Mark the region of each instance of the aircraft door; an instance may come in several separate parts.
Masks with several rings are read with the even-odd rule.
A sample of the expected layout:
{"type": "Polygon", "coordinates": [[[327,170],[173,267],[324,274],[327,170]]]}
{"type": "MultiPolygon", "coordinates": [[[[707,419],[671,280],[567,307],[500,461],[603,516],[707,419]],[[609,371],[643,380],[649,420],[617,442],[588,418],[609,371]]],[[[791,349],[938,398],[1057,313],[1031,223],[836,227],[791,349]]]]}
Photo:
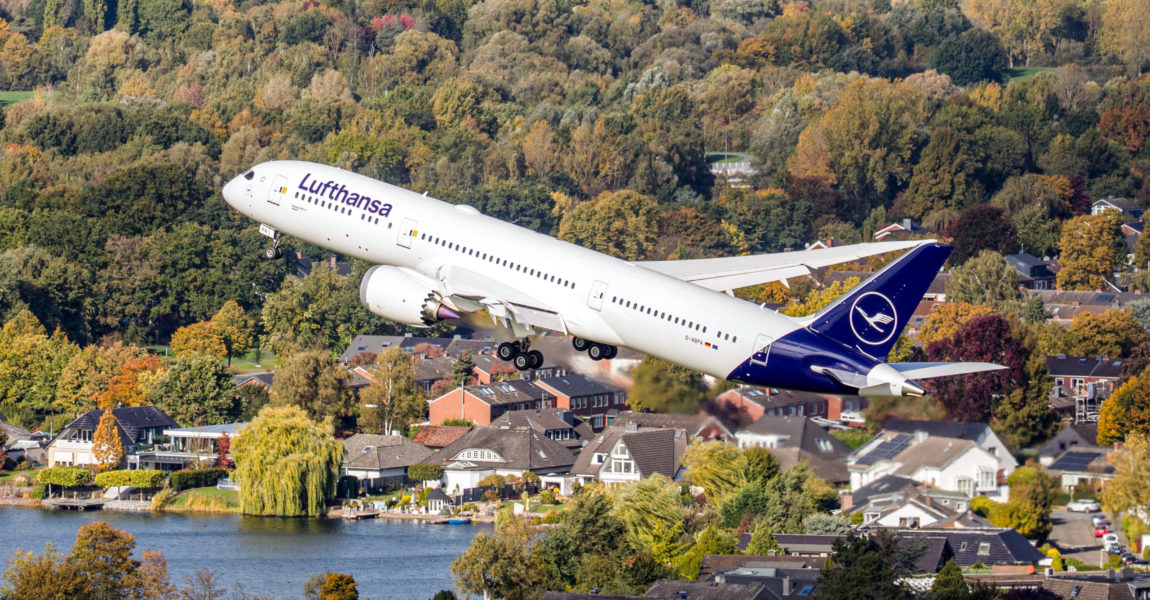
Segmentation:
{"type": "Polygon", "coordinates": [[[413,238],[417,235],[417,222],[412,219],[405,219],[401,226],[397,240],[398,245],[405,248],[411,248],[413,238]]]}
{"type": "Polygon", "coordinates": [[[773,337],[763,334],[759,334],[756,338],[753,353],[751,357],[751,363],[763,366],[766,366],[770,350],[770,347],[774,340],[773,337]]]}
{"type": "Polygon", "coordinates": [[[588,306],[594,310],[601,311],[605,294],[608,286],[605,282],[600,281],[596,281],[592,284],[588,300],[588,306]]]}
{"type": "Polygon", "coordinates": [[[284,196],[286,196],[287,186],[287,177],[280,175],[274,177],[272,184],[269,189],[267,199],[268,203],[278,206],[284,196]]]}

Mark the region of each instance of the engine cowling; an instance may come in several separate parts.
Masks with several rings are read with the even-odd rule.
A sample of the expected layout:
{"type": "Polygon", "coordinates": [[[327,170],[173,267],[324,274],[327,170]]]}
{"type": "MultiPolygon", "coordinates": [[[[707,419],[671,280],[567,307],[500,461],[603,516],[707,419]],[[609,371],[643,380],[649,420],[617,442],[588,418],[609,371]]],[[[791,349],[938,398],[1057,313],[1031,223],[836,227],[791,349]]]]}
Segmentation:
{"type": "Polygon", "coordinates": [[[427,326],[440,321],[460,318],[459,314],[445,302],[441,295],[435,291],[433,283],[422,276],[406,270],[390,266],[381,265],[373,267],[366,272],[361,282],[360,291],[360,302],[371,312],[388,319],[415,326],[427,326]]]}

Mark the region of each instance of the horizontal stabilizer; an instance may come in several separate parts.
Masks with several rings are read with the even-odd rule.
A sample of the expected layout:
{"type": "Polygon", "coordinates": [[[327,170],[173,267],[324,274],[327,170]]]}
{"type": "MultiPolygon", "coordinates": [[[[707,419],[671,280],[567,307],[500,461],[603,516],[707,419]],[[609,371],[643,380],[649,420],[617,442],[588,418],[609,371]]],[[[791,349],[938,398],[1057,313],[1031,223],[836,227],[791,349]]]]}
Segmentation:
{"type": "Polygon", "coordinates": [[[906,363],[886,363],[893,369],[909,379],[927,379],[945,376],[960,375],[987,371],[1002,370],[1008,368],[1001,365],[985,362],[910,362],[906,363]]]}

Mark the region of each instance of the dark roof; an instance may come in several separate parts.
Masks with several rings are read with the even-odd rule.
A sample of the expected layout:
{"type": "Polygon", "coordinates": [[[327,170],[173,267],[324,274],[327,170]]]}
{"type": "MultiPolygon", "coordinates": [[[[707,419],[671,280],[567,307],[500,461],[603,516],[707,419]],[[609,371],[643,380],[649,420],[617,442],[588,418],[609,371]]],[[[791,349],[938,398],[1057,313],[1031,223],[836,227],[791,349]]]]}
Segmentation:
{"type": "Polygon", "coordinates": [[[1025,280],[1029,280],[1043,278],[1053,278],[1055,275],[1044,261],[1031,255],[1024,253],[1014,254],[1004,257],[1007,263],[1017,271],[1025,280]]]}
{"type": "Polygon", "coordinates": [[[615,393],[619,389],[579,374],[573,374],[564,376],[539,379],[537,383],[550,389],[557,393],[570,397],[580,397],[615,393]]]}
{"type": "Polygon", "coordinates": [[[641,428],[636,431],[629,431],[624,427],[612,425],[586,444],[579,453],[571,470],[574,473],[597,476],[602,465],[594,463],[593,456],[597,453],[609,453],[621,439],[632,457],[641,476],[645,478],[659,473],[669,478],[675,478],[681,465],[681,460],[686,448],[686,435],[683,430],[673,429],[653,429],[641,428]]]}
{"type": "Polygon", "coordinates": [[[446,355],[452,357],[457,357],[464,352],[470,352],[473,356],[491,352],[497,347],[498,342],[490,340],[456,339],[452,339],[445,350],[446,355]]]}
{"type": "Polygon", "coordinates": [[[855,460],[855,464],[862,465],[872,465],[876,463],[880,460],[892,460],[908,448],[913,442],[913,436],[909,434],[901,433],[886,434],[884,439],[869,449],[867,453],[860,456],[855,460]]]}
{"type": "Polygon", "coordinates": [[[523,380],[512,380],[498,383],[464,386],[465,393],[489,405],[494,406],[540,400],[551,394],[529,381],[523,380]]]}
{"type": "Polygon", "coordinates": [[[1046,356],[1046,365],[1051,377],[1093,377],[1117,379],[1121,377],[1122,367],[1124,360],[1119,358],[1089,357],[1081,357],[1064,355],[1046,356]]]}
{"type": "Polygon", "coordinates": [[[274,372],[262,372],[258,373],[251,373],[232,376],[232,381],[238,386],[249,384],[258,384],[270,389],[273,387],[275,374],[274,372]]]}
{"type": "Polygon", "coordinates": [[[839,458],[850,454],[852,449],[807,417],[765,415],[740,431],[752,434],[765,435],[785,436],[786,440],[778,448],[799,448],[815,456],[831,459],[839,458]]]}
{"type": "Polygon", "coordinates": [[[432,489],[424,499],[428,501],[433,500],[438,500],[446,502],[451,502],[451,500],[443,491],[440,487],[437,487],[432,489]]]}
{"type": "Polygon", "coordinates": [[[899,535],[908,536],[940,537],[946,539],[959,566],[966,567],[979,563],[989,566],[1000,565],[1018,565],[1033,564],[1046,556],[1015,530],[1009,528],[959,529],[938,528],[940,529],[899,529],[899,535]]]}
{"type": "Polygon", "coordinates": [[[953,557],[953,552],[946,538],[938,537],[927,537],[924,544],[920,547],[910,547],[917,546],[914,538],[903,536],[899,536],[896,541],[897,546],[918,552],[914,566],[916,574],[939,572],[948,560],[953,557]]]}
{"type": "Polygon", "coordinates": [[[405,468],[413,464],[424,462],[433,454],[432,450],[401,435],[379,435],[358,433],[344,440],[345,451],[342,464],[343,468],[362,469],[384,469],[405,468]]]}
{"type": "Polygon", "coordinates": [[[490,423],[491,427],[523,427],[530,428],[543,435],[552,432],[552,438],[571,449],[576,450],[595,434],[588,424],[573,413],[565,409],[559,408],[530,410],[508,411],[490,423]],[[561,432],[566,432],[566,439],[562,439],[561,432]]]}
{"type": "MultiPolygon", "coordinates": [[[[780,555],[776,556],[746,555],[715,555],[707,554],[702,557],[697,580],[702,581],[708,580],[721,572],[744,567],[756,567],[767,566],[792,570],[810,570],[816,573],[820,572],[825,562],[824,557],[805,557],[780,555]]],[[[749,534],[745,534],[747,538],[749,543],[749,534]]]]}
{"type": "Polygon", "coordinates": [[[703,412],[692,415],[656,413],[639,413],[631,411],[623,411],[611,420],[611,425],[625,425],[632,424],[644,428],[657,428],[680,429],[686,431],[688,435],[695,436],[707,425],[713,423],[723,429],[728,435],[732,432],[720,421],[712,416],[703,412]]]}
{"type": "Polygon", "coordinates": [[[762,388],[751,386],[743,386],[733,391],[747,401],[753,402],[767,409],[782,407],[796,404],[815,403],[825,402],[825,398],[817,394],[790,390],[766,390],[762,388]]]}
{"type": "Polygon", "coordinates": [[[358,335],[350,343],[341,356],[340,360],[345,363],[350,362],[356,355],[366,352],[373,354],[377,354],[385,348],[395,345],[401,344],[405,337],[401,336],[358,335]]]}
{"type": "Polygon", "coordinates": [[[883,429],[887,431],[906,433],[913,433],[917,431],[922,431],[933,437],[943,437],[976,441],[986,432],[989,426],[984,423],[965,423],[949,421],[932,421],[905,419],[896,419],[888,420],[883,429]]]}
{"type": "MultiPolygon", "coordinates": [[[[1040,447],[1039,455],[1043,457],[1054,457],[1067,450],[1072,448],[1095,447],[1098,435],[1097,423],[1087,422],[1083,423],[1065,423],[1059,433],[1040,447]]],[[[1052,408],[1057,405],[1051,401],[1052,408]]]]}
{"type": "Polygon", "coordinates": [[[467,426],[456,426],[426,425],[421,426],[413,438],[414,442],[418,443],[431,448],[442,448],[447,446],[465,435],[471,428],[467,426]]]}
{"type": "Polygon", "coordinates": [[[851,507],[847,512],[852,512],[868,503],[872,496],[893,493],[918,486],[914,480],[896,475],[886,475],[876,480],[851,492],[851,507]]]}
{"type": "Polygon", "coordinates": [[[17,425],[6,422],[0,414],[0,429],[6,432],[8,439],[8,443],[10,444],[20,440],[28,440],[32,439],[32,432],[25,428],[17,425]]]}
{"type": "Polygon", "coordinates": [[[675,580],[660,580],[651,586],[642,598],[665,600],[680,600],[682,592],[686,591],[686,597],[690,600],[763,600],[773,597],[762,584],[741,584],[675,580]]]}
{"type": "Polygon", "coordinates": [[[1040,296],[1046,305],[1092,305],[1102,307],[1122,307],[1136,300],[1145,299],[1147,295],[1130,292],[1115,292],[1052,290],[1034,290],[1030,294],[1040,296]]]}
{"type": "Polygon", "coordinates": [[[1126,198],[1111,196],[1105,199],[1096,200],[1091,206],[1106,205],[1112,206],[1124,212],[1140,212],[1143,210],[1130,199],[1126,198]]]}
{"type": "Polygon", "coordinates": [[[446,465],[462,460],[484,467],[525,471],[567,473],[575,461],[575,457],[566,447],[527,428],[478,427],[441,450],[436,456],[439,463],[446,465]],[[495,462],[470,459],[457,459],[458,454],[469,449],[480,449],[489,450],[502,457],[502,461],[495,462]]]}
{"type": "MultiPolygon", "coordinates": [[[[180,427],[176,421],[154,406],[140,406],[138,407],[122,407],[113,409],[113,415],[128,444],[137,443],[142,429],[157,428],[169,428],[180,427]]],[[[93,431],[97,428],[104,411],[98,409],[89,411],[69,424],[61,433],[69,430],[82,431],[88,430],[93,431]]]]}
{"type": "Polygon", "coordinates": [[[1098,462],[1100,470],[1113,472],[1113,466],[1106,461],[1107,454],[1105,450],[1100,449],[1096,451],[1086,451],[1080,450],[1067,452],[1060,457],[1047,467],[1047,471],[1058,471],[1084,473],[1089,472],[1092,464],[1098,462]]]}
{"type": "Polygon", "coordinates": [[[542,600],[638,600],[642,598],[641,596],[618,595],[606,595],[590,592],[566,592],[548,591],[542,596],[542,600]]]}
{"type": "Polygon", "coordinates": [[[776,459],[781,470],[786,471],[803,461],[809,463],[811,470],[815,476],[833,485],[850,483],[850,475],[847,465],[836,456],[819,453],[811,452],[803,448],[785,447],[770,450],[776,459]]]}
{"type": "Polygon", "coordinates": [[[1136,596],[1134,590],[1138,588],[1145,595],[1145,582],[1133,581],[1126,579],[1119,581],[1108,580],[1106,573],[1099,573],[1093,576],[1078,574],[1073,577],[1049,577],[1043,580],[1039,587],[1054,593],[1060,598],[1078,600],[1132,600],[1146,597],[1140,594],[1136,596]]]}
{"type": "Polygon", "coordinates": [[[845,536],[831,535],[793,534],[784,534],[780,533],[773,536],[779,547],[788,553],[829,553],[834,541],[845,536]]]}
{"type": "Polygon", "coordinates": [[[416,381],[431,381],[449,378],[452,374],[453,368],[456,361],[453,357],[446,356],[430,358],[423,357],[419,358],[415,366],[415,377],[416,381]]]}

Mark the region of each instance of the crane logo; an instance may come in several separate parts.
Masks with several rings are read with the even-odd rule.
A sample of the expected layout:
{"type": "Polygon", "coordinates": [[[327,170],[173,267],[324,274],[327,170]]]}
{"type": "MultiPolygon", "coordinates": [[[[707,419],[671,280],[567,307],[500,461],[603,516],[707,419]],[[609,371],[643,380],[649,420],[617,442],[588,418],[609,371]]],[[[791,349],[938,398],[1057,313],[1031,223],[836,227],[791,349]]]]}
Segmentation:
{"type": "Polygon", "coordinates": [[[897,319],[897,312],[893,303],[889,298],[879,292],[868,292],[858,297],[852,305],[850,315],[850,326],[857,339],[863,343],[870,345],[880,345],[889,341],[896,334],[897,319]]]}

